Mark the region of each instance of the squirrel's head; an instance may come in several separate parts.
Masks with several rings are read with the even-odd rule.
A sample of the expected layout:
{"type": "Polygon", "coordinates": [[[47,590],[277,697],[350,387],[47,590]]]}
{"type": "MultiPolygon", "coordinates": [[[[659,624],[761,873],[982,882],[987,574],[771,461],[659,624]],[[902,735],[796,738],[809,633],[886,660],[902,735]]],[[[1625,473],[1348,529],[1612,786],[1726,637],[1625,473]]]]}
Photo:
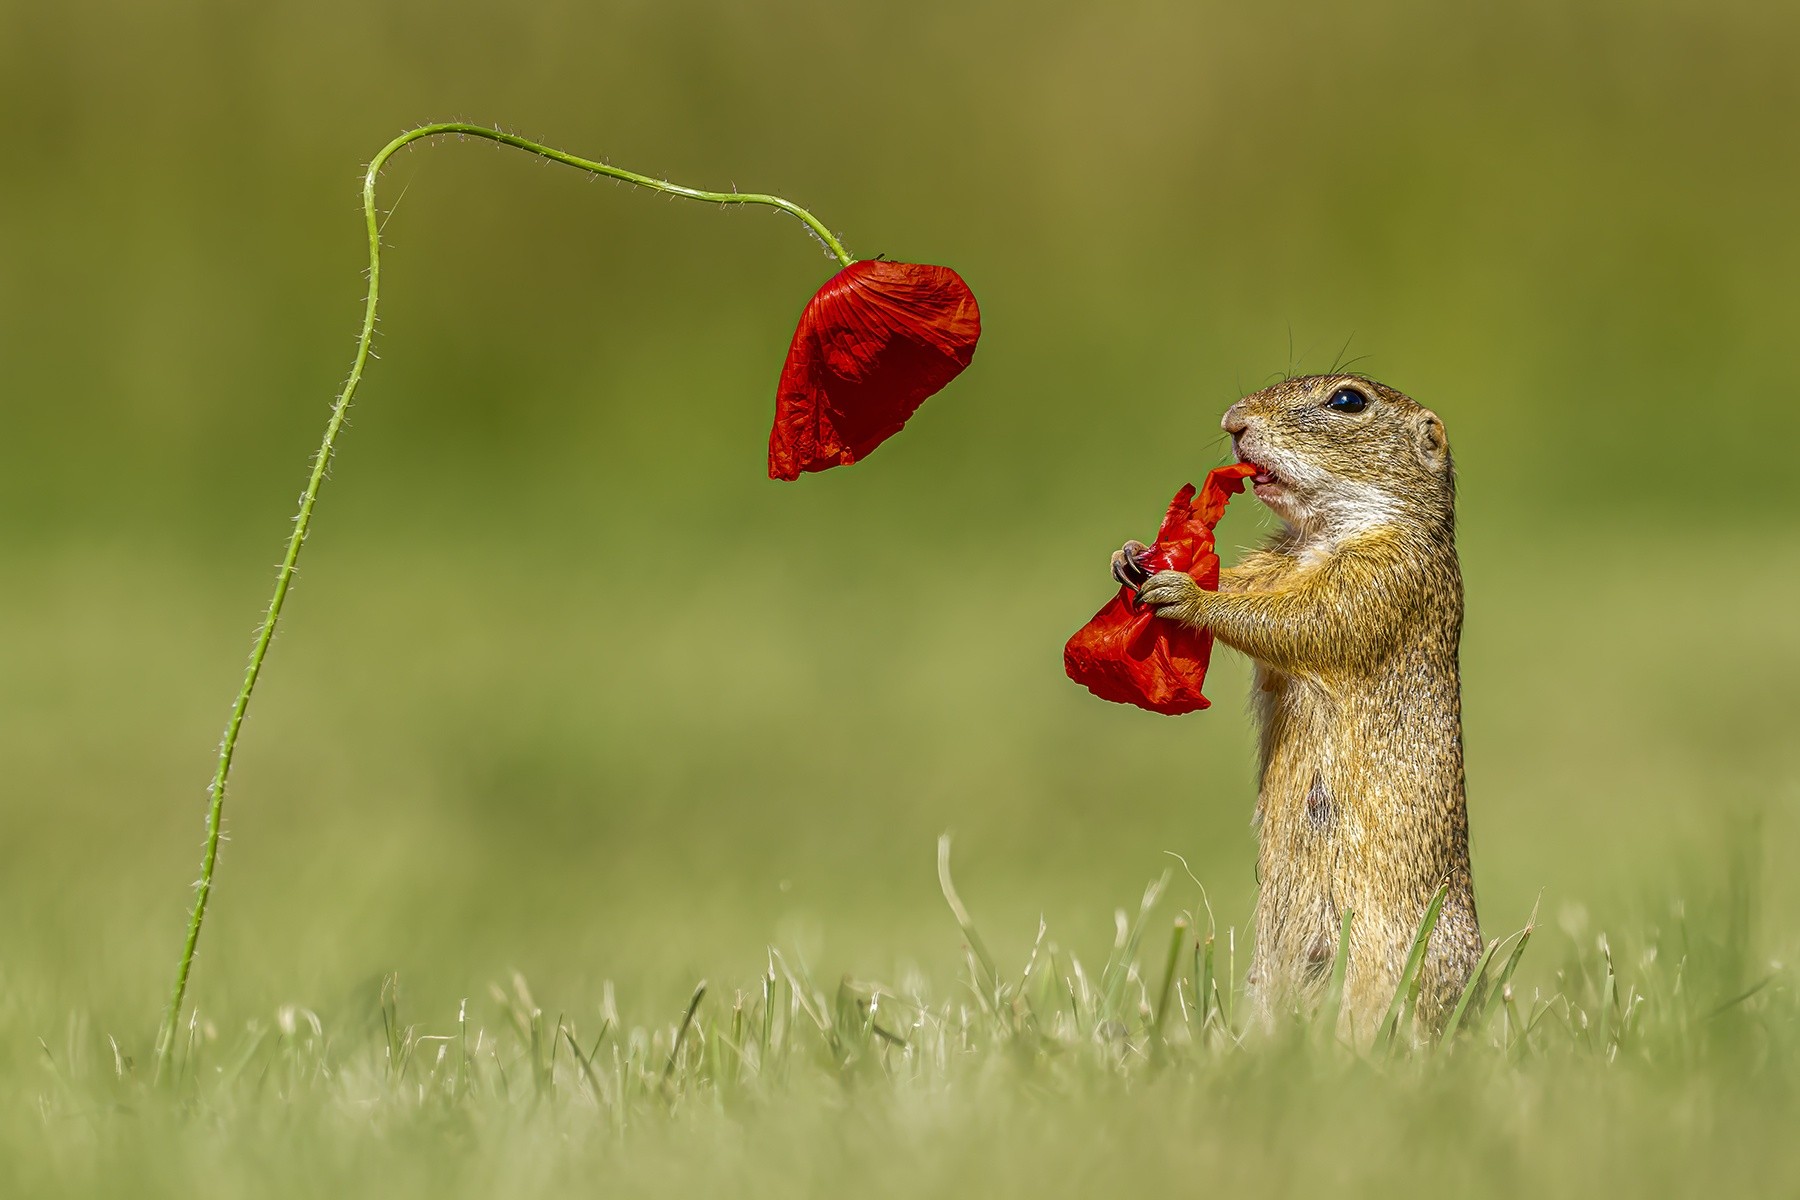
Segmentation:
{"type": "Polygon", "coordinates": [[[1237,457],[1262,469],[1254,478],[1254,494],[1296,529],[1350,532],[1410,517],[1452,518],[1454,503],[1453,467],[1443,424],[1437,415],[1396,390],[1360,376],[1335,374],[1290,379],[1240,400],[1226,412],[1221,425],[1231,436],[1237,457]]]}

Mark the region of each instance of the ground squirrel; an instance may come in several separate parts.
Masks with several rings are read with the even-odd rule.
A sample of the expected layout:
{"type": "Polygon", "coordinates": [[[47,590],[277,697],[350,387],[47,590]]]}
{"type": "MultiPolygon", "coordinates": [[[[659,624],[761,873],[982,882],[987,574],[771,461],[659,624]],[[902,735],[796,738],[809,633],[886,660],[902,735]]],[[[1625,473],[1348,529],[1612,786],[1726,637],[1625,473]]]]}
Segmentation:
{"type": "Polygon", "coordinates": [[[1366,1042],[1388,1006],[1424,910],[1440,883],[1449,888],[1423,967],[1419,1018],[1426,1031],[1442,1024],[1482,953],[1470,872],[1461,736],[1458,652],[1464,598],[1454,535],[1454,475],[1443,424],[1436,415],[1394,389],[1355,375],[1294,378],[1240,400],[1222,418],[1239,460],[1258,466],[1253,492],[1286,523],[1268,546],[1221,573],[1219,592],[1206,592],[1181,571],[1148,575],[1138,562],[1144,547],[1130,542],[1113,557],[1114,572],[1164,617],[1212,629],[1216,639],[1256,662],[1253,704],[1260,727],[1258,900],[1249,988],[1267,1014],[1308,1008],[1320,995],[1335,958],[1342,910],[1353,909],[1342,1019],[1344,1031],[1366,1042]]]}

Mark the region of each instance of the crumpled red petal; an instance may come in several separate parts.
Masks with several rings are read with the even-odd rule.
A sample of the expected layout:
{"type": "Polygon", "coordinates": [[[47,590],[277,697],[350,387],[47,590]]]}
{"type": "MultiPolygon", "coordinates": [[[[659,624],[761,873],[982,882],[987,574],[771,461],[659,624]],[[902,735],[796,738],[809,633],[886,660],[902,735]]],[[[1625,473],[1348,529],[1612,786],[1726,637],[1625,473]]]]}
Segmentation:
{"type": "MultiPolygon", "coordinates": [[[[1133,588],[1124,588],[1066,643],[1065,672],[1100,698],[1168,715],[1181,715],[1211,706],[1202,691],[1213,642],[1212,632],[1161,619],[1149,608],[1137,605],[1133,588]]],[[[1259,468],[1243,463],[1210,471],[1198,492],[1190,483],[1177,492],[1143,564],[1152,571],[1177,570],[1186,572],[1207,590],[1217,590],[1221,562],[1214,552],[1214,530],[1231,495],[1243,492],[1246,479],[1259,468]]]]}
{"type": "Polygon", "coordinates": [[[858,461],[899,430],[923,402],[969,366],[980,334],[980,311],[970,290],[955,270],[940,266],[864,259],[844,268],[824,285],[804,308],[781,374],[769,449],[769,477],[794,481],[800,474],[858,461]]]}

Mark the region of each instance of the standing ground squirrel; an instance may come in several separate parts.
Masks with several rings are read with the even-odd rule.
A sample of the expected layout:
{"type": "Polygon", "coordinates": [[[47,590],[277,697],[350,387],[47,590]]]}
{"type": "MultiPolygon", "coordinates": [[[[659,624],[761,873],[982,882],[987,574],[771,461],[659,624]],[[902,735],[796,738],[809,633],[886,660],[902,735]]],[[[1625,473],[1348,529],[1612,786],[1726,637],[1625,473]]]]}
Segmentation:
{"type": "Polygon", "coordinates": [[[1437,416],[1394,389],[1354,375],[1290,379],[1234,403],[1221,421],[1240,460],[1259,466],[1253,492],[1286,522],[1268,546],[1221,573],[1219,592],[1204,592],[1186,573],[1167,571],[1145,578],[1137,542],[1114,555],[1114,571],[1163,617],[1210,628],[1218,640],[1256,661],[1253,705],[1260,723],[1259,881],[1250,987],[1267,1015],[1310,1007],[1322,992],[1336,954],[1341,912],[1353,908],[1342,1021],[1359,1042],[1372,1038],[1394,992],[1422,915],[1438,886],[1447,884],[1447,896],[1422,968],[1419,1014],[1424,1029],[1441,1026],[1482,953],[1470,872],[1462,754],[1458,652],[1464,597],[1454,535],[1454,473],[1443,425],[1437,416]]]}

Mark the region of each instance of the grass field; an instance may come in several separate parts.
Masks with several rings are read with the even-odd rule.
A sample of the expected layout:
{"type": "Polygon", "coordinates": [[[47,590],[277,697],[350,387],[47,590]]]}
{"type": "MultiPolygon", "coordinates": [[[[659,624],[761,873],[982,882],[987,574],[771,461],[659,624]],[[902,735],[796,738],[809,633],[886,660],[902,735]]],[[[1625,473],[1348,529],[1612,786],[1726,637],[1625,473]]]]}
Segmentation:
{"type": "MultiPolygon", "coordinates": [[[[955,7],[674,4],[241,5],[0,5],[0,111],[17,115],[0,184],[0,1137],[0,1196],[1110,1195],[1135,1193],[1557,1195],[1799,1192],[1800,740],[1795,383],[1800,14],[1767,4],[1544,4],[1452,14],[1432,4],[955,7]],[[1536,923],[1505,1000],[1452,1046],[1357,1054],[1308,1029],[1239,1038],[1255,792],[1245,664],[1221,654],[1207,713],[1171,720],[1101,704],[1061,677],[1061,643],[1109,594],[1106,555],[1223,455],[1217,415],[1244,390],[1342,356],[1442,413],[1459,463],[1466,735],[1476,892],[1490,938],[1536,923]],[[839,230],[854,253],[953,264],[980,296],[987,329],[972,368],[869,462],[783,487],[762,478],[771,390],[795,315],[830,265],[785,218],[666,203],[470,143],[409,150],[388,172],[383,332],[241,746],[218,877],[172,1079],[147,1077],[194,877],[212,754],[359,311],[358,165],[405,126],[476,119],[697,185],[788,193],[839,230]],[[948,830],[958,889],[997,973],[974,966],[936,874],[948,830]]],[[[1267,533],[1266,513],[1239,501],[1220,529],[1233,553],[1267,533]]]]}
{"type": "MultiPolygon", "coordinates": [[[[1454,1195],[1685,1194],[1698,1189],[1781,1196],[1800,1184],[1800,1166],[1779,1147],[1793,1119],[1800,1016],[1788,972],[1747,956],[1751,898],[1737,885],[1696,913],[1677,905],[1642,934],[1614,940],[1567,919],[1552,994],[1504,982],[1530,928],[1502,942],[1490,968],[1498,986],[1455,1017],[1461,1035],[1420,1047],[1401,1034],[1356,1053],[1315,1027],[1289,1026],[1244,1037],[1233,982],[1235,936],[1212,926],[1202,904],[1164,921],[1165,875],[1119,921],[1111,952],[1086,964],[1041,927],[1024,963],[1000,967],[971,932],[962,977],[935,985],[915,968],[893,982],[817,974],[793,953],[770,947],[764,971],[730,985],[700,983],[679,1016],[621,1014],[613,986],[565,1007],[516,976],[440,1015],[413,1012],[397,977],[323,1012],[288,1003],[238,1026],[190,1021],[174,1079],[152,1088],[128,1050],[78,1015],[41,1048],[34,1120],[8,1121],[4,1145],[18,1194],[307,1195],[371,1185],[390,1195],[765,1194],[1108,1194],[1125,1189],[1300,1194],[1323,1186],[1358,1194],[1447,1192],[1454,1195]]],[[[20,1013],[6,1012],[6,1033],[22,1037],[20,1013]]]]}

